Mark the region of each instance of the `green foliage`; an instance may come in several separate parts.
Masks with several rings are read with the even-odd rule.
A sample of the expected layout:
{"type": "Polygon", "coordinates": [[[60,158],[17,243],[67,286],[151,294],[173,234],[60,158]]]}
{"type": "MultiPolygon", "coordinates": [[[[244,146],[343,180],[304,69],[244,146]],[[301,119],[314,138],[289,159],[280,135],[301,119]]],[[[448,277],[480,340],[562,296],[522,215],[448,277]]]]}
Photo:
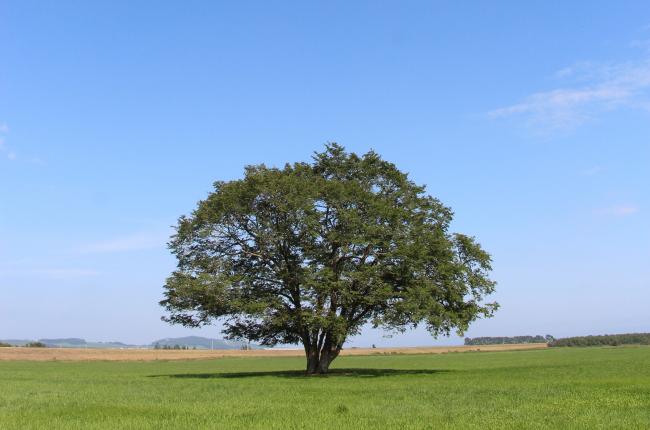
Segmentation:
{"type": "Polygon", "coordinates": [[[573,337],[557,339],[549,343],[549,346],[556,347],[569,346],[567,347],[579,346],[608,346],[631,345],[650,345],[650,333],[631,333],[627,334],[603,335],[573,337]]]}
{"type": "Polygon", "coordinates": [[[534,336],[525,336],[503,337],[487,337],[465,338],[463,343],[466,345],[481,345],[504,344],[512,344],[535,343],[546,343],[554,341],[554,337],[550,335],[543,336],[539,335],[534,336]]]}
{"type": "Polygon", "coordinates": [[[0,347],[11,347],[12,345],[7,343],[1,342],[0,343],[0,347]]]}
{"type": "Polygon", "coordinates": [[[534,351],[429,355],[344,356],[336,360],[329,375],[323,377],[303,376],[301,358],[232,358],[220,360],[136,362],[0,362],[0,429],[5,430],[43,429],[53,430],[176,429],[282,430],[351,429],[404,429],[647,429],[650,422],[650,347],[625,347],[621,348],[558,348],[534,351]]]}
{"type": "Polygon", "coordinates": [[[170,350],[187,350],[191,349],[187,346],[182,346],[177,344],[175,345],[163,345],[160,349],[160,347],[157,349],[170,350]]]}
{"type": "Polygon", "coordinates": [[[153,349],[158,350],[162,349],[163,350],[183,350],[196,349],[196,347],[190,348],[190,347],[186,345],[182,345],[174,344],[175,345],[166,344],[160,345],[159,343],[155,343],[153,347],[153,349]]]}
{"type": "Polygon", "coordinates": [[[215,183],[214,190],[189,217],[181,217],[170,246],[178,261],[178,268],[167,280],[164,299],[161,303],[169,313],[167,321],[193,327],[208,324],[221,317],[228,338],[257,341],[264,345],[302,343],[307,354],[309,372],[326,372],[330,362],[338,355],[344,342],[368,322],[390,331],[401,331],[423,323],[434,336],[455,330],[461,334],[476,318],[492,316],[498,304],[482,302],[494,289],[495,283],[489,279],[490,257],[472,237],[449,232],[452,211],[408,179],[407,175],[372,151],[360,157],[334,144],[314,156],[313,163],[296,163],[280,169],[261,166],[247,166],[244,179],[215,183]]]}
{"type": "Polygon", "coordinates": [[[46,348],[47,346],[45,343],[38,341],[34,342],[30,342],[26,344],[25,343],[25,347],[36,348],[46,348]]]}

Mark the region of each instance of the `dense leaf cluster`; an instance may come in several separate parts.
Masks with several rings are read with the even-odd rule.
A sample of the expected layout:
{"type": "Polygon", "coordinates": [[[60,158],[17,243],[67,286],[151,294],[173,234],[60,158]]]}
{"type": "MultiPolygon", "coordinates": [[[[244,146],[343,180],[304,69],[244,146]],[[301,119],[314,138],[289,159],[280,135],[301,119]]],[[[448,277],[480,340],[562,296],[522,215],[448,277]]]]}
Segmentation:
{"type": "Polygon", "coordinates": [[[215,183],[214,190],[189,217],[181,217],[169,247],[178,259],[178,268],[167,280],[163,305],[169,312],[168,322],[198,327],[219,318],[224,322],[225,334],[230,338],[257,341],[264,345],[301,343],[317,364],[325,356],[326,367],[339,352],[346,339],[367,323],[392,331],[400,331],[424,323],[433,335],[447,334],[454,329],[461,333],[477,318],[491,316],[497,307],[497,303],[484,303],[483,298],[493,292],[495,283],[489,279],[490,257],[471,236],[448,232],[453,212],[408,179],[407,175],[372,151],[360,157],[334,144],[314,156],[313,163],[296,163],[280,169],[260,165],[247,167],[244,179],[215,183]]]}
{"type": "Polygon", "coordinates": [[[526,336],[500,337],[487,337],[465,338],[464,343],[466,345],[481,345],[504,344],[540,343],[547,343],[554,340],[553,336],[549,335],[543,336],[539,335],[533,336],[526,336]]]}
{"type": "Polygon", "coordinates": [[[166,344],[161,346],[160,344],[156,343],[153,348],[153,349],[157,350],[161,349],[164,350],[185,350],[196,349],[196,347],[190,348],[189,346],[176,344],[172,346],[173,345],[168,345],[166,344]]]}
{"type": "Polygon", "coordinates": [[[44,348],[49,347],[45,343],[38,341],[34,342],[30,342],[24,345],[25,347],[36,348],[44,348]]]}
{"type": "Polygon", "coordinates": [[[602,335],[582,336],[557,339],[549,343],[549,346],[556,347],[560,347],[603,346],[636,345],[650,345],[650,333],[630,333],[626,334],[602,335]]]}

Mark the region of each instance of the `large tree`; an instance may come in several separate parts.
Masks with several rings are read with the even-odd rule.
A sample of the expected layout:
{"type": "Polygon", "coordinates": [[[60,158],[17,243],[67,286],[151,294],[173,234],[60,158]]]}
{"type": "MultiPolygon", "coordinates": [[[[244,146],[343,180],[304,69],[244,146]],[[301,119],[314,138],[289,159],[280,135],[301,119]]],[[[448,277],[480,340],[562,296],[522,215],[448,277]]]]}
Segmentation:
{"type": "Polygon", "coordinates": [[[326,373],[348,338],[357,334],[366,323],[392,331],[402,331],[423,323],[432,335],[448,334],[455,329],[460,335],[477,317],[491,317],[498,304],[484,302],[484,297],[494,291],[495,283],[489,279],[490,257],[471,236],[448,232],[453,212],[409,179],[407,175],[372,151],[362,156],[347,152],[338,144],[331,144],[321,153],[316,153],[311,163],[299,162],[280,169],[259,165],[246,167],[243,179],[214,183],[214,190],[191,215],[181,217],[169,245],[178,260],[178,267],[167,280],[162,304],[170,314],[162,319],[194,328],[221,319],[227,337],[257,341],[264,345],[303,344],[307,360],[307,373],[326,373]]]}

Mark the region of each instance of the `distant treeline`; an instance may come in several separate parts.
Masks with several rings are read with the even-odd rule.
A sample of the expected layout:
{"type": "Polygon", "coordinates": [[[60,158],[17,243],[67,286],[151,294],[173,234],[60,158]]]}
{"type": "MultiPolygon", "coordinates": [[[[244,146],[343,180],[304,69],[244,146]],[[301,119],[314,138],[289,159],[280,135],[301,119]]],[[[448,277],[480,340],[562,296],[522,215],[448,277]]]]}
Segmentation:
{"type": "Polygon", "coordinates": [[[47,345],[41,342],[33,342],[27,343],[23,345],[13,345],[8,343],[2,342],[0,342],[0,347],[11,347],[16,346],[33,347],[31,348],[38,347],[47,347],[47,345]]]}
{"type": "Polygon", "coordinates": [[[554,337],[550,335],[543,336],[539,335],[535,336],[524,336],[502,337],[487,337],[465,338],[464,343],[466,345],[482,345],[505,344],[514,344],[537,343],[548,343],[554,341],[554,337]]]}
{"type": "Polygon", "coordinates": [[[549,346],[556,347],[567,346],[571,347],[574,346],[578,347],[587,346],[607,346],[630,345],[650,345],[650,333],[629,333],[627,334],[603,335],[585,336],[573,337],[557,339],[549,342],[549,346]]]}
{"type": "Polygon", "coordinates": [[[173,345],[160,345],[158,343],[154,344],[154,349],[159,350],[157,349],[170,350],[188,350],[192,349],[196,350],[196,346],[191,348],[185,345],[180,345],[176,344],[172,346],[173,345]]]}

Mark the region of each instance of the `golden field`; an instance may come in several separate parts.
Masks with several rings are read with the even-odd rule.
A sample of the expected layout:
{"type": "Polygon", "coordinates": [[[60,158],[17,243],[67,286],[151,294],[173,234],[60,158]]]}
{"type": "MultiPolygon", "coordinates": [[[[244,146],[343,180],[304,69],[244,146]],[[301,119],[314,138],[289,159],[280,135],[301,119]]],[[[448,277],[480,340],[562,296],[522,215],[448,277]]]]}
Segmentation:
{"type": "MultiPolygon", "coordinates": [[[[305,356],[302,349],[237,350],[165,350],[143,349],[102,349],[5,347],[0,349],[0,361],[137,361],[211,359],[230,357],[292,357],[305,356]]],[[[482,351],[505,351],[539,349],[547,348],[547,344],[510,344],[508,345],[459,346],[414,347],[392,348],[351,348],[345,349],[341,352],[341,356],[362,355],[425,354],[441,354],[457,352],[482,351]]]]}

